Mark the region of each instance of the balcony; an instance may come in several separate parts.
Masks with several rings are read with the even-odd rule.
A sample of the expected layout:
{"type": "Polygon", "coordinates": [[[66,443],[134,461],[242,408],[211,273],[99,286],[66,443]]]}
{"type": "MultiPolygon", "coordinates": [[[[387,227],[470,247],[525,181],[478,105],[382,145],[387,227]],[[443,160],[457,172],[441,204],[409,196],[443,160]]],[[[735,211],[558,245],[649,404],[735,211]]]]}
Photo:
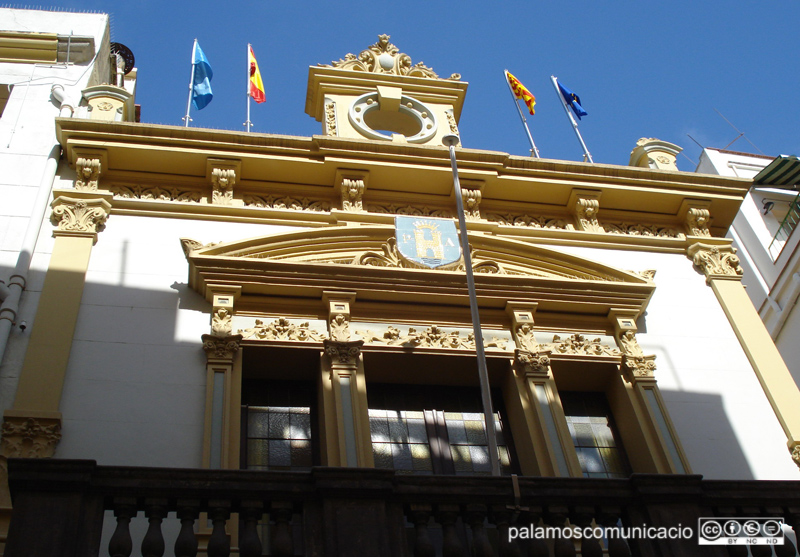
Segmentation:
{"type": "MultiPolygon", "coordinates": [[[[315,468],[308,472],[268,472],[99,466],[92,460],[10,459],[9,480],[14,506],[5,555],[9,557],[127,555],[161,556],[165,553],[183,557],[206,553],[210,557],[226,556],[238,552],[242,556],[465,556],[635,556],[748,555],[746,546],[697,546],[697,518],[718,516],[781,517],[797,531],[800,526],[800,481],[711,481],[695,475],[634,475],[624,480],[532,477],[406,476],[382,469],[315,468]],[[582,539],[508,539],[526,527],[534,529],[569,524],[580,527],[691,527],[691,536],[673,539],[590,537],[582,539]],[[140,512],[148,520],[147,532],[132,538],[129,523],[140,512]],[[116,522],[114,533],[101,545],[103,520],[113,512],[116,522]],[[165,540],[162,522],[177,521],[172,538],[165,540]]],[[[778,557],[796,555],[795,546],[787,539],[785,546],[775,546],[778,557]]]]}

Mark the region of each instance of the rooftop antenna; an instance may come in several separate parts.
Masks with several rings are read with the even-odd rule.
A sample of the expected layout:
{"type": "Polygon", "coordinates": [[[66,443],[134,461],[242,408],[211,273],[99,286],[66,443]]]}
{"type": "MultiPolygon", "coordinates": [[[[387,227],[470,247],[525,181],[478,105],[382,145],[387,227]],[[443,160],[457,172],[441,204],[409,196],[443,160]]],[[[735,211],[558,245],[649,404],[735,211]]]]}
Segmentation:
{"type": "MultiPolygon", "coordinates": [[[[722,149],[726,149],[741,137],[745,136],[745,132],[742,132],[738,129],[717,109],[712,107],[714,111],[730,125],[739,135],[727,145],[722,149]]],[[[749,138],[745,137],[746,141],[751,144],[751,146],[764,156],[766,154],[757,147],[749,139],[749,138]]]]}

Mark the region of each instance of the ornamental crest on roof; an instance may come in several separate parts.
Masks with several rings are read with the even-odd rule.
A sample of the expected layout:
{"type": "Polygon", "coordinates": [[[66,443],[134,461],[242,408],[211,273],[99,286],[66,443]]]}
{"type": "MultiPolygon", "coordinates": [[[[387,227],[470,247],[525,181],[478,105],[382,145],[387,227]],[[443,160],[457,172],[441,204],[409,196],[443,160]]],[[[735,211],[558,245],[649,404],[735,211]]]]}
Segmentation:
{"type": "MultiPolygon", "coordinates": [[[[389,42],[390,35],[379,35],[379,41],[364,50],[357,56],[349,52],[344,58],[329,65],[319,64],[323,67],[332,67],[347,70],[436,79],[441,79],[432,69],[424,65],[422,61],[412,65],[411,57],[406,54],[400,52],[396,46],[389,42]]],[[[454,80],[460,80],[460,74],[454,73],[447,79],[454,80]]]]}

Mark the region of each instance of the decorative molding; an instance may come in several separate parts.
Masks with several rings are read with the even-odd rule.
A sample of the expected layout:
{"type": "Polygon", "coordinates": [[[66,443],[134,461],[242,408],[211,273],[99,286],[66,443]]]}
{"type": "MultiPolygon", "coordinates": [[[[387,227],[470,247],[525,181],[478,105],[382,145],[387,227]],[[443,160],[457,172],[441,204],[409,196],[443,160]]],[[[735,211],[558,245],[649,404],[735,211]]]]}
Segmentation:
{"type": "Polygon", "coordinates": [[[355,212],[363,211],[362,199],[366,188],[364,177],[342,177],[340,189],[342,198],[342,208],[344,211],[355,212]]]}
{"type": "Polygon", "coordinates": [[[77,175],[73,185],[75,189],[81,191],[97,191],[99,178],[102,170],[102,166],[100,158],[88,157],[79,157],[76,161],[76,169],[77,175]]]}
{"type": "Polygon", "coordinates": [[[108,189],[117,197],[124,199],[155,200],[162,201],[170,201],[194,203],[200,203],[202,196],[200,192],[188,190],[181,190],[177,188],[163,188],[158,186],[146,188],[138,185],[132,186],[112,186],[108,189]]]}
{"type": "Polygon", "coordinates": [[[718,279],[740,279],[744,269],[739,265],[739,258],[735,254],[736,250],[730,246],[716,246],[700,243],[695,243],[690,245],[687,251],[687,255],[693,261],[694,265],[701,269],[706,276],[707,280],[718,279]]]}
{"type": "Polygon", "coordinates": [[[536,340],[534,334],[534,328],[532,323],[521,323],[516,326],[515,333],[516,342],[519,348],[526,352],[535,353],[540,349],[540,346],[536,340]]]}
{"type": "MultiPolygon", "coordinates": [[[[400,329],[390,326],[381,338],[369,330],[359,330],[355,331],[367,344],[380,343],[392,346],[399,346],[420,348],[475,349],[475,341],[474,334],[470,333],[465,337],[461,337],[459,331],[446,331],[436,325],[432,325],[422,332],[417,332],[416,328],[410,327],[404,335],[400,329]]],[[[483,341],[484,347],[506,350],[507,341],[493,337],[491,341],[483,341]]]]}
{"type": "Polygon", "coordinates": [[[232,315],[229,309],[224,307],[221,307],[216,309],[212,315],[212,321],[211,326],[213,336],[224,337],[229,336],[232,332],[232,315]]]}
{"type": "Polygon", "coordinates": [[[451,134],[460,135],[455,117],[452,109],[447,109],[445,112],[447,123],[451,134]]]}
{"type": "Polygon", "coordinates": [[[311,200],[307,198],[297,198],[289,196],[276,196],[270,195],[266,196],[250,195],[245,195],[243,199],[245,207],[252,207],[270,209],[321,212],[325,212],[330,211],[331,206],[328,202],[321,200],[311,200]]]}
{"type": "Polygon", "coordinates": [[[606,233],[640,236],[671,238],[682,238],[686,236],[674,228],[649,224],[619,222],[617,223],[603,222],[601,226],[606,233]]]}
{"type": "Polygon", "coordinates": [[[636,338],[634,330],[628,329],[619,333],[617,337],[619,347],[623,355],[622,362],[624,367],[629,370],[633,378],[653,378],[656,367],[655,361],[656,355],[645,355],[636,338]]]}
{"type": "Polygon", "coordinates": [[[53,456],[56,448],[62,436],[61,431],[61,422],[60,418],[22,417],[5,415],[3,420],[2,429],[2,456],[9,458],[48,458],[53,456]]]}
{"type": "Polygon", "coordinates": [[[288,319],[281,317],[270,323],[266,324],[262,321],[256,318],[254,327],[238,331],[246,339],[269,340],[289,341],[316,342],[322,341],[326,339],[325,335],[313,330],[309,328],[309,323],[305,322],[298,325],[290,322],[288,319]]]}
{"type": "MultiPolygon", "coordinates": [[[[381,245],[381,252],[365,252],[358,255],[354,258],[353,263],[358,265],[399,268],[420,268],[399,255],[397,250],[396,237],[389,237],[386,242],[381,245]]],[[[483,260],[476,256],[476,251],[470,246],[472,258],[472,268],[475,273],[496,274],[509,274],[497,262],[490,260],[483,260]]],[[[462,258],[459,264],[452,266],[447,266],[436,269],[442,271],[465,271],[462,258]]]]}
{"type": "Polygon", "coordinates": [[[231,335],[223,337],[205,334],[201,337],[203,341],[203,348],[209,359],[217,359],[232,360],[240,348],[241,342],[243,338],[241,334],[231,335]]]}
{"type": "Polygon", "coordinates": [[[586,339],[582,334],[576,333],[564,339],[558,335],[554,335],[552,343],[543,344],[541,348],[548,348],[552,353],[598,356],[621,356],[621,351],[602,344],[600,337],[592,340],[586,339]]]}
{"type": "Polygon", "coordinates": [[[325,103],[324,107],[325,111],[325,135],[330,136],[337,136],[338,134],[335,106],[335,103],[331,101],[325,103]]]}
{"type": "Polygon", "coordinates": [[[639,271],[635,273],[650,282],[653,282],[657,272],[657,270],[651,269],[646,269],[648,270],[639,271]]]}
{"type": "Polygon", "coordinates": [[[519,227],[546,228],[553,229],[573,229],[574,227],[562,219],[539,216],[533,216],[526,214],[508,214],[491,213],[487,215],[487,221],[497,222],[504,225],[519,227]]]}
{"type": "Polygon", "coordinates": [[[709,230],[710,218],[710,211],[706,208],[694,207],[690,207],[686,214],[686,223],[687,229],[692,236],[701,236],[710,237],[711,235],[709,230]]]}
{"type": "Polygon", "coordinates": [[[213,167],[211,173],[211,181],[213,190],[212,195],[212,204],[229,206],[233,204],[233,188],[236,182],[236,168],[213,167]]]}
{"type": "Polygon", "coordinates": [[[329,323],[330,333],[330,340],[336,342],[346,342],[350,340],[350,336],[349,319],[347,315],[340,313],[341,314],[332,315],[329,323]]]}
{"type": "Polygon", "coordinates": [[[59,196],[52,203],[53,210],[51,216],[51,221],[57,228],[54,234],[65,234],[90,235],[96,239],[97,233],[103,230],[111,209],[110,203],[104,199],[77,199],[63,196],[59,196]]]}
{"type": "Polygon", "coordinates": [[[578,229],[589,232],[604,232],[597,219],[599,208],[599,197],[588,197],[578,196],[574,206],[578,229]]]}
{"type": "Polygon", "coordinates": [[[790,450],[791,458],[800,469],[800,443],[795,443],[793,447],[788,450],[790,450]]]}
{"type": "Polygon", "coordinates": [[[342,366],[349,367],[356,367],[364,341],[360,340],[345,342],[341,342],[325,339],[323,343],[325,353],[330,356],[333,362],[342,366]]]}
{"type": "Polygon", "coordinates": [[[461,191],[465,214],[465,218],[472,221],[481,220],[480,210],[479,207],[482,197],[480,189],[476,188],[472,188],[462,187],[461,191]]]}
{"type": "Polygon", "coordinates": [[[514,359],[519,369],[526,373],[541,374],[547,374],[550,366],[550,350],[538,351],[530,351],[522,349],[516,349],[514,355],[514,359]]]}
{"type": "Polygon", "coordinates": [[[420,207],[416,207],[409,205],[394,205],[396,204],[382,205],[372,204],[367,206],[367,210],[370,212],[416,216],[424,216],[446,218],[452,218],[453,214],[449,210],[443,209],[430,208],[426,206],[420,207]]]}
{"type": "MultiPolygon", "coordinates": [[[[362,52],[357,56],[349,52],[344,58],[329,65],[320,64],[320,67],[332,67],[345,70],[349,70],[362,72],[379,73],[435,79],[440,79],[438,75],[430,68],[419,62],[413,66],[410,56],[400,52],[396,46],[389,42],[390,35],[379,35],[379,41],[362,52]]],[[[453,73],[449,79],[454,80],[459,80],[461,76],[453,73]]]]}

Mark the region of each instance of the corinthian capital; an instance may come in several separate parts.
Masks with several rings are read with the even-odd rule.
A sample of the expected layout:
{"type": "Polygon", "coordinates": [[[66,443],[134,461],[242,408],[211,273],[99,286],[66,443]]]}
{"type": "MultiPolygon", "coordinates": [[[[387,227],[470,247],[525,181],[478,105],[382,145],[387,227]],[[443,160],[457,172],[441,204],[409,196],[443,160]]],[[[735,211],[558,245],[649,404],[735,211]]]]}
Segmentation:
{"type": "Polygon", "coordinates": [[[330,357],[333,364],[343,367],[354,368],[356,367],[361,348],[364,344],[363,340],[342,342],[338,342],[325,339],[323,342],[325,353],[330,357]]]}
{"type": "Polygon", "coordinates": [[[57,445],[61,438],[61,420],[57,418],[52,418],[13,416],[6,415],[3,420],[2,429],[2,456],[9,458],[48,458],[53,456],[57,445]]]}
{"type": "Polygon", "coordinates": [[[550,365],[550,350],[533,352],[522,349],[515,349],[515,362],[520,370],[527,374],[542,374],[547,375],[550,365]]]}
{"type": "Polygon", "coordinates": [[[741,279],[743,271],[739,263],[739,259],[735,254],[735,249],[730,246],[717,246],[700,243],[696,243],[689,246],[687,253],[688,257],[692,259],[694,265],[701,269],[707,277],[707,280],[718,279],[741,279]]]}
{"type": "Polygon", "coordinates": [[[57,228],[53,235],[72,235],[92,237],[96,241],[97,233],[103,230],[112,205],[104,198],[93,198],[81,199],[59,196],[51,204],[53,211],[51,215],[51,221],[57,228]]]}
{"type": "Polygon", "coordinates": [[[232,360],[240,348],[240,344],[243,338],[240,334],[225,336],[206,335],[202,335],[203,344],[203,348],[206,353],[209,360],[232,360]]]}

